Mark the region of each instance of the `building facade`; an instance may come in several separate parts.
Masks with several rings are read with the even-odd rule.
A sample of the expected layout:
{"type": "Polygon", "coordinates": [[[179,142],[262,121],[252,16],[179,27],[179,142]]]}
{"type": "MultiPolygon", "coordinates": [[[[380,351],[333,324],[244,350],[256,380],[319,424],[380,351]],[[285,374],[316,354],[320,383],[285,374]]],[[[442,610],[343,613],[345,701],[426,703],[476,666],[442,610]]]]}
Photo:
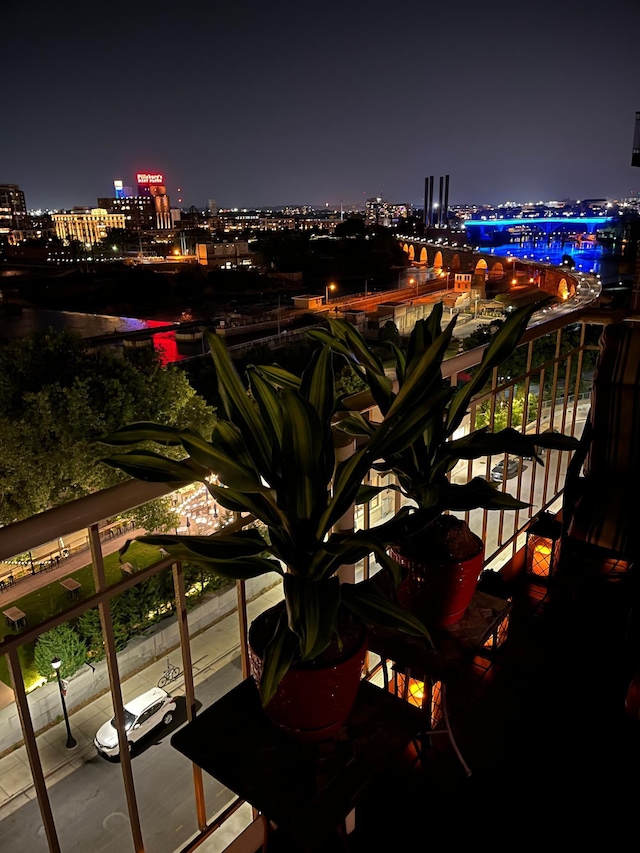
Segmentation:
{"type": "Polygon", "coordinates": [[[62,213],[57,213],[52,215],[57,237],[66,242],[77,240],[87,246],[94,245],[106,237],[109,230],[125,228],[125,219],[123,213],[110,213],[105,209],[99,208],[89,210],[85,209],[62,213]]]}
{"type": "Polygon", "coordinates": [[[24,193],[17,184],[0,184],[0,239],[6,239],[12,232],[25,230],[28,226],[28,216],[24,193]]]}

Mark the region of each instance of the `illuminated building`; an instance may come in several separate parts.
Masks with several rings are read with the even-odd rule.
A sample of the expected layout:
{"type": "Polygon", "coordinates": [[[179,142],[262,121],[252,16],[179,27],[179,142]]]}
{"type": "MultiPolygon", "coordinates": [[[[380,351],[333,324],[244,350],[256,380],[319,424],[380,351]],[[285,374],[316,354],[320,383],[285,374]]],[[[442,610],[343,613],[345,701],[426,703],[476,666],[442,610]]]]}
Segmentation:
{"type": "Polygon", "coordinates": [[[17,184],[0,184],[0,237],[7,237],[11,232],[24,230],[28,224],[28,218],[24,193],[17,184]]]}
{"type": "Polygon", "coordinates": [[[251,266],[255,255],[250,251],[248,241],[239,241],[216,243],[196,243],[196,253],[199,265],[229,269],[241,266],[251,266]]]}
{"type": "Polygon", "coordinates": [[[124,227],[131,230],[141,231],[148,230],[168,230],[172,228],[173,224],[169,200],[164,183],[164,176],[160,173],[141,173],[136,174],[137,195],[133,195],[131,187],[124,187],[122,180],[114,180],[115,198],[98,198],[98,206],[114,214],[122,214],[124,218],[124,227]]]}
{"type": "Polygon", "coordinates": [[[110,213],[105,209],[99,208],[89,210],[85,209],[62,213],[56,213],[52,215],[57,237],[64,241],[69,242],[75,240],[82,242],[86,246],[94,245],[103,239],[111,229],[121,229],[125,227],[124,215],[119,213],[110,213]]]}
{"type": "Polygon", "coordinates": [[[411,213],[411,205],[405,204],[395,204],[378,197],[367,199],[365,210],[365,223],[368,225],[381,225],[387,227],[397,224],[399,219],[406,219],[411,213]]]}
{"type": "Polygon", "coordinates": [[[129,198],[133,196],[132,188],[123,186],[122,180],[114,180],[114,193],[116,199],[129,198]]]}

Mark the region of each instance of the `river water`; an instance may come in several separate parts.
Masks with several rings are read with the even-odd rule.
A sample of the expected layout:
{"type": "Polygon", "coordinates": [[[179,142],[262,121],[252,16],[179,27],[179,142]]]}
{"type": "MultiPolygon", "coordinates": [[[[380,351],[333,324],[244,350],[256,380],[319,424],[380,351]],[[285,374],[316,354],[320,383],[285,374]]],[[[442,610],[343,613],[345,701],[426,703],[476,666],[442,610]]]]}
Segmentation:
{"type": "MultiPolygon", "coordinates": [[[[35,332],[45,332],[51,328],[57,331],[66,330],[87,338],[114,333],[124,333],[166,326],[166,321],[153,320],[109,315],[27,308],[18,309],[13,306],[9,309],[0,307],[0,341],[16,340],[35,332]]],[[[188,352],[188,347],[180,346],[180,353],[173,332],[163,332],[152,335],[153,346],[160,354],[163,363],[178,362],[195,354],[188,352]]]]}

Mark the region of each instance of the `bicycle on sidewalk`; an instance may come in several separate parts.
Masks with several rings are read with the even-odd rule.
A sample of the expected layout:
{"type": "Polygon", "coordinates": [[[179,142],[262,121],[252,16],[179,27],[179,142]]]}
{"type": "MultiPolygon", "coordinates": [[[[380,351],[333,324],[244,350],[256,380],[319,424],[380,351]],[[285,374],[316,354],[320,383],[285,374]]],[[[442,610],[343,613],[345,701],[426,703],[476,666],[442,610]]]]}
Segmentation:
{"type": "Polygon", "coordinates": [[[157,685],[159,688],[163,688],[169,683],[179,678],[182,673],[179,667],[171,664],[169,658],[167,658],[167,667],[163,674],[160,678],[157,685]]]}

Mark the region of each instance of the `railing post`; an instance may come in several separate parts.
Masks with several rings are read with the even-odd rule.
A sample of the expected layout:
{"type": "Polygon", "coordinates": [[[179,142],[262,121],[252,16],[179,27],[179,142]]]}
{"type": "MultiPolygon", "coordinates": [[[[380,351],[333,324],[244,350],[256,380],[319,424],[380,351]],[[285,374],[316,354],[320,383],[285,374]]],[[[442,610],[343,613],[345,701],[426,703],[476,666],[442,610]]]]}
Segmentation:
{"type": "MultiPolygon", "coordinates": [[[[107,599],[98,605],[103,637],[116,726],[120,748],[119,755],[135,853],[145,853],[131,764],[131,759],[127,743],[122,694],[118,665],[114,631],[110,605],[107,599]]],[[[107,587],[98,526],[97,522],[89,527],[89,538],[91,550],[94,582],[98,593],[107,587]]]]}

